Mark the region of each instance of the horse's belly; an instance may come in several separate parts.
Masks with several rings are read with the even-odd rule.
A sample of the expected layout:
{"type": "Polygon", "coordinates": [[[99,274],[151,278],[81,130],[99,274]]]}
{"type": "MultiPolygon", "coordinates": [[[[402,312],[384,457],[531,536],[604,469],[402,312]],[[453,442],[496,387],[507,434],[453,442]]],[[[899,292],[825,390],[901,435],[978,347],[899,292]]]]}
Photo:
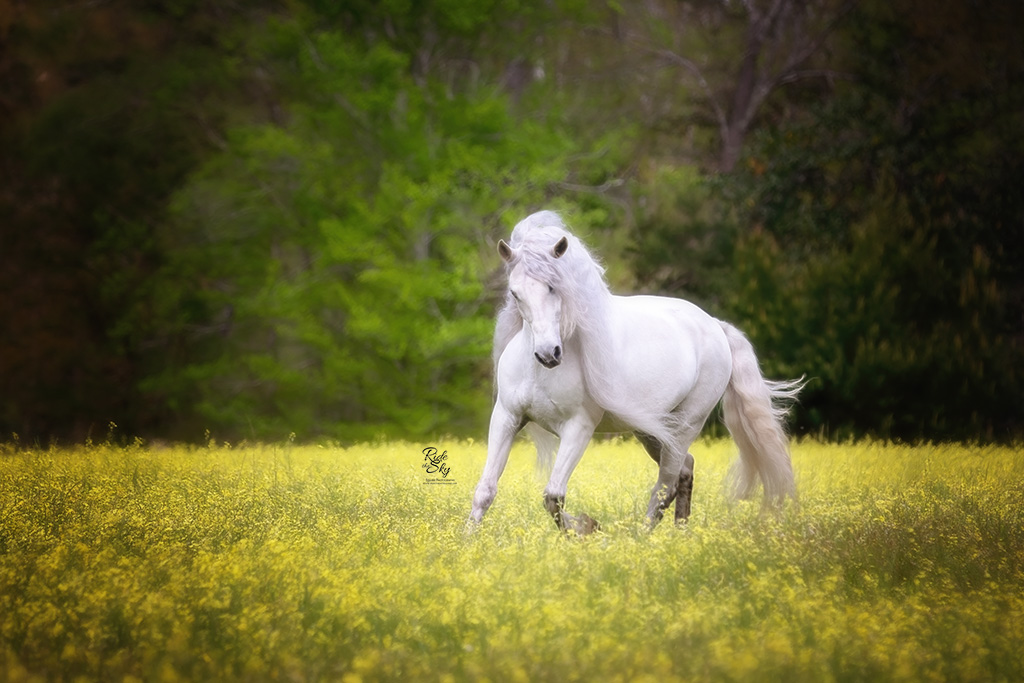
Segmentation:
{"type": "Polygon", "coordinates": [[[605,412],[602,418],[595,429],[595,433],[608,434],[620,434],[634,431],[633,427],[609,413],[605,412]]]}

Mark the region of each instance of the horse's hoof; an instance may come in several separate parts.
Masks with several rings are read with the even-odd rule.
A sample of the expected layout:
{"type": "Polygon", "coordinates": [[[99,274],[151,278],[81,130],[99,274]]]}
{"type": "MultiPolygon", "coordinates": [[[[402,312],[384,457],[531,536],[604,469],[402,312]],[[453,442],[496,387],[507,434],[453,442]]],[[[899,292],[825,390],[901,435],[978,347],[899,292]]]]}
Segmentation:
{"type": "Polygon", "coordinates": [[[578,519],[575,528],[578,535],[582,536],[587,535],[600,530],[600,524],[588,515],[583,512],[578,519]]]}

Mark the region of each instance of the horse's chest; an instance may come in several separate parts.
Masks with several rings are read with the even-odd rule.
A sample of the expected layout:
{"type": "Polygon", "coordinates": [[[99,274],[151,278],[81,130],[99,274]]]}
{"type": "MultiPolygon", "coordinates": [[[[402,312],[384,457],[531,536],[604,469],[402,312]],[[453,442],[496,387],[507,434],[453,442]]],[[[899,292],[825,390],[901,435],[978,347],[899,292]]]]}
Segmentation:
{"type": "Polygon", "coordinates": [[[552,369],[544,368],[538,364],[535,368],[532,394],[529,398],[533,410],[538,412],[548,410],[557,415],[564,415],[577,412],[586,398],[582,373],[571,363],[565,363],[552,369]]]}
{"type": "Polygon", "coordinates": [[[521,414],[549,429],[555,430],[556,426],[584,412],[593,413],[601,411],[586,394],[582,370],[575,358],[570,356],[555,368],[545,368],[531,358],[523,358],[523,362],[505,364],[504,359],[499,370],[499,399],[514,413],[521,414]]]}

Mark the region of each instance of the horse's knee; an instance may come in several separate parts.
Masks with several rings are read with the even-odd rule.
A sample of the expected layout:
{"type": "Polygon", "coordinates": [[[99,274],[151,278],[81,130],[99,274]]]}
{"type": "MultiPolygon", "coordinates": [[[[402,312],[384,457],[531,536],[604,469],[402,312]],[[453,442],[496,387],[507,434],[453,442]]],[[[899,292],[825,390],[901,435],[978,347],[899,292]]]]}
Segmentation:
{"type": "Polygon", "coordinates": [[[474,517],[479,514],[480,518],[489,508],[495,499],[497,491],[496,485],[491,484],[481,483],[477,488],[474,495],[473,504],[474,517]]]}

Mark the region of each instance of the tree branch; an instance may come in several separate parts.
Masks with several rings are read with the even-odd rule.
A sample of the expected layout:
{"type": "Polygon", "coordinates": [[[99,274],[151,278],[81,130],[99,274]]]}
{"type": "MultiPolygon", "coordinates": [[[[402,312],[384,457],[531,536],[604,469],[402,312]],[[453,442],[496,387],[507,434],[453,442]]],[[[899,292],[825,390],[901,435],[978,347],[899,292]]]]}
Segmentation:
{"type": "Polygon", "coordinates": [[[666,48],[653,48],[640,44],[639,46],[648,52],[684,68],[693,74],[712,108],[720,129],[724,132],[729,127],[728,118],[725,111],[714,94],[698,65],[694,62],[666,48]]]}

